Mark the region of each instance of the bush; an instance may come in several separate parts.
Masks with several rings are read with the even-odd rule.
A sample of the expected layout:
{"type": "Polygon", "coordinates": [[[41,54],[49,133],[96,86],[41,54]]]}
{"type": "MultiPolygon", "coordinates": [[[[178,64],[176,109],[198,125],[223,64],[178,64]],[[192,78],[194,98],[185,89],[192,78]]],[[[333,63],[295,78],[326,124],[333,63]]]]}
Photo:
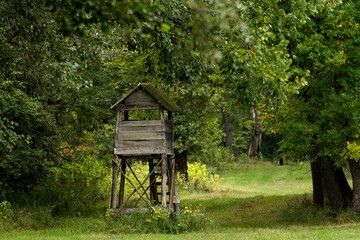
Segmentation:
{"type": "Polygon", "coordinates": [[[185,181],[185,177],[183,175],[179,174],[177,175],[176,184],[182,188],[189,190],[213,191],[217,189],[219,184],[219,175],[217,174],[211,174],[208,170],[205,164],[202,164],[198,162],[194,163],[188,163],[188,181],[185,181]]]}
{"type": "Polygon", "coordinates": [[[0,219],[1,221],[5,221],[11,219],[12,219],[13,215],[14,215],[11,204],[7,201],[4,201],[0,203],[0,219]]]}
{"type": "Polygon", "coordinates": [[[154,233],[177,234],[187,232],[203,230],[207,228],[212,225],[212,221],[211,221],[204,216],[204,214],[197,210],[193,211],[187,208],[182,212],[178,213],[176,216],[176,221],[174,221],[174,212],[168,212],[167,210],[160,207],[154,207],[151,209],[152,213],[142,213],[124,214],[114,218],[111,217],[112,214],[109,211],[107,214],[107,222],[108,230],[112,233],[154,233]]]}
{"type": "Polygon", "coordinates": [[[12,225],[14,214],[11,204],[7,201],[4,201],[0,203],[0,231],[3,230],[9,229],[13,226],[12,225]]]}
{"type": "Polygon", "coordinates": [[[87,214],[92,211],[89,210],[98,204],[108,198],[110,192],[111,180],[110,172],[104,163],[95,159],[91,155],[86,155],[83,159],[72,163],[67,163],[61,167],[55,168],[53,169],[53,173],[43,183],[38,186],[33,193],[33,205],[46,206],[52,210],[53,215],[61,215],[68,214],[72,215],[87,214]]]}

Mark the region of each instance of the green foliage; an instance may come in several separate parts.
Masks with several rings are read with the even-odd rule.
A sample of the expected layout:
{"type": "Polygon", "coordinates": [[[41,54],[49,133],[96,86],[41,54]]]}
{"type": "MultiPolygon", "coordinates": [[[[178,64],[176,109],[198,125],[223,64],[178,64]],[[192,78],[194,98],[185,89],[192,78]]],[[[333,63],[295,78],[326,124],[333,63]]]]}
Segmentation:
{"type": "Polygon", "coordinates": [[[7,197],[13,197],[13,191],[17,192],[26,191],[38,182],[47,172],[46,164],[54,163],[57,152],[57,143],[56,132],[53,120],[50,114],[42,108],[42,106],[33,98],[29,97],[22,91],[6,84],[0,86],[0,93],[1,97],[0,102],[0,154],[2,158],[0,162],[0,173],[2,177],[0,181],[0,195],[7,197]]]}
{"type": "Polygon", "coordinates": [[[82,145],[81,139],[85,133],[101,129],[103,123],[109,121],[110,114],[107,109],[114,98],[108,97],[112,91],[108,77],[107,71],[103,71],[103,66],[101,60],[106,51],[100,48],[103,44],[97,35],[98,31],[91,27],[86,28],[87,37],[64,37],[59,31],[59,26],[54,17],[48,10],[43,1],[2,1],[0,8],[0,47],[2,54],[0,58],[0,93],[2,97],[0,101],[0,155],[4,156],[0,162],[0,193],[1,199],[20,202],[27,198],[18,198],[17,194],[27,194],[52,171],[53,166],[60,167],[64,162],[73,160],[60,155],[62,145],[74,149],[82,145]]]}
{"type": "Polygon", "coordinates": [[[188,163],[188,178],[187,182],[184,177],[184,176],[178,173],[176,181],[176,183],[180,188],[185,189],[192,191],[205,191],[209,192],[214,191],[218,189],[219,183],[220,178],[218,174],[211,174],[207,168],[205,164],[201,164],[200,162],[197,162],[193,163],[188,163]]]}
{"type": "Polygon", "coordinates": [[[358,9],[351,0],[343,3],[339,2],[333,6],[326,5],[314,12],[311,16],[297,31],[292,33],[293,37],[290,43],[289,53],[295,56],[292,68],[306,73],[307,86],[301,89],[298,96],[291,95],[285,106],[275,110],[280,117],[273,121],[274,125],[285,135],[281,143],[281,150],[286,157],[301,160],[314,160],[319,156],[327,156],[339,165],[343,165],[343,155],[347,150],[347,142],[357,142],[359,119],[359,98],[358,89],[360,85],[358,67],[360,59],[357,51],[359,35],[358,9]]]}
{"type": "Polygon", "coordinates": [[[174,221],[175,213],[166,210],[160,207],[160,208],[153,207],[151,210],[151,213],[145,213],[123,214],[115,218],[111,218],[111,213],[108,217],[107,221],[108,227],[108,231],[115,234],[124,233],[150,233],[177,234],[196,231],[205,230],[209,228],[212,224],[212,222],[204,216],[204,214],[197,210],[191,210],[187,208],[183,211],[177,214],[176,215],[176,221],[174,221]]]}
{"type": "Polygon", "coordinates": [[[232,128],[233,144],[233,148],[235,156],[242,156],[240,155],[247,152],[250,139],[251,135],[252,126],[253,122],[250,114],[250,110],[247,108],[243,108],[245,109],[240,109],[232,113],[232,128]]]}
{"type": "Polygon", "coordinates": [[[36,187],[36,188],[33,192],[33,204],[40,206],[48,206],[54,215],[88,215],[91,209],[96,209],[99,202],[102,202],[107,199],[110,191],[111,179],[109,171],[106,164],[85,153],[83,157],[78,159],[78,162],[64,164],[61,168],[53,168],[52,174],[47,177],[43,183],[36,187]]]}
{"type": "Polygon", "coordinates": [[[219,165],[224,159],[225,150],[222,146],[222,140],[224,135],[220,128],[219,118],[220,112],[216,105],[216,100],[211,92],[212,90],[210,86],[206,84],[192,89],[181,88],[173,93],[177,98],[178,105],[181,107],[182,111],[176,115],[174,120],[175,128],[175,151],[177,156],[186,155],[192,161],[200,161],[206,164],[214,166],[219,165]]]}
{"type": "Polygon", "coordinates": [[[0,203],[0,221],[7,221],[12,219],[14,215],[14,213],[12,209],[11,203],[7,201],[4,201],[0,203]]]}

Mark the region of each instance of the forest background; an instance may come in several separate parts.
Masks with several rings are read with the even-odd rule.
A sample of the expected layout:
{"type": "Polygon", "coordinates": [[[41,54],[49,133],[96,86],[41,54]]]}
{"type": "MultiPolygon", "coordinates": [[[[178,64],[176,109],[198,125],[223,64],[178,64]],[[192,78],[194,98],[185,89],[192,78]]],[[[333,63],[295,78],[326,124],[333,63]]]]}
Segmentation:
{"type": "Polygon", "coordinates": [[[154,0],[112,1],[75,0],[57,1],[2,1],[0,5],[0,177],[0,202],[7,201],[20,206],[50,206],[53,215],[83,212],[102,199],[108,198],[110,190],[103,187],[111,167],[115,114],[108,108],[140,82],[151,83],[177,103],[183,111],[175,115],[175,151],[180,172],[186,173],[186,162],[198,161],[214,167],[244,155],[276,161],[285,160],[310,162],[313,181],[313,203],[320,208],[327,202],[335,210],[353,207],[356,212],[360,209],[360,158],[359,40],[360,6],[354,1],[294,1],[269,0],[265,1],[158,1],[154,0]],[[346,180],[343,168],[349,168],[353,179],[352,189],[346,180]]]}

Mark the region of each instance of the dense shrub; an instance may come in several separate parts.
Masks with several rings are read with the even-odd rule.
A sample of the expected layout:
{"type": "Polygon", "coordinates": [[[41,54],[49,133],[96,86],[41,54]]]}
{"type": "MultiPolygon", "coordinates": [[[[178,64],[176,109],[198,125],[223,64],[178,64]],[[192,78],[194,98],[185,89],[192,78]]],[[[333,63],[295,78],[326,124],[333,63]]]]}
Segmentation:
{"type": "Polygon", "coordinates": [[[179,187],[184,189],[191,190],[213,191],[217,189],[219,184],[219,175],[217,174],[211,174],[206,165],[198,162],[194,163],[188,163],[188,181],[185,181],[185,177],[183,175],[179,174],[177,176],[176,182],[179,187]]]}
{"type": "Polygon", "coordinates": [[[80,160],[70,163],[65,164],[61,167],[53,168],[53,173],[41,184],[34,190],[32,198],[34,202],[33,204],[41,206],[47,206],[52,209],[52,213],[56,215],[69,214],[76,214],[76,215],[88,213],[90,209],[95,207],[100,202],[102,202],[109,197],[111,182],[111,176],[108,167],[102,162],[96,159],[90,155],[86,155],[80,160]]]}

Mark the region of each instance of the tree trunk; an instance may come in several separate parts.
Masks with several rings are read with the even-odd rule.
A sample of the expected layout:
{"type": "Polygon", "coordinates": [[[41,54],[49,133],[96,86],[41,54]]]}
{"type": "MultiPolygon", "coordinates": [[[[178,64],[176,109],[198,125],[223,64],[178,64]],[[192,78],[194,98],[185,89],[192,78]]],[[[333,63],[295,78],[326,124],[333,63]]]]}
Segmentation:
{"type": "Polygon", "coordinates": [[[325,157],[320,157],[320,166],[322,186],[325,196],[328,198],[330,206],[333,210],[337,210],[345,208],[349,206],[351,202],[352,194],[351,189],[348,184],[342,169],[333,167],[333,162],[329,159],[325,157]]]}
{"type": "Polygon", "coordinates": [[[261,121],[262,121],[261,118],[259,118],[257,113],[256,112],[255,108],[252,108],[251,110],[253,118],[254,123],[252,131],[252,133],[250,141],[248,148],[247,155],[252,158],[253,158],[259,155],[260,151],[261,144],[262,134],[263,127],[261,121]]]}
{"type": "Polygon", "coordinates": [[[322,185],[321,176],[320,165],[318,161],[312,161],[311,164],[312,181],[313,189],[313,202],[316,207],[322,207],[324,204],[324,195],[322,185]]]}
{"type": "Polygon", "coordinates": [[[348,160],[349,165],[352,177],[353,183],[353,197],[352,201],[353,207],[356,212],[360,212],[360,167],[359,162],[354,161],[356,160],[350,159],[352,160],[348,160]]]}
{"type": "Polygon", "coordinates": [[[183,152],[179,154],[174,155],[176,156],[175,167],[175,172],[184,175],[186,182],[188,179],[188,166],[187,168],[188,157],[186,152],[183,152]]]}
{"type": "Polygon", "coordinates": [[[224,121],[225,129],[225,135],[226,133],[225,141],[225,145],[228,150],[230,154],[233,154],[233,146],[232,148],[233,142],[232,138],[231,125],[231,113],[227,111],[224,110],[224,107],[221,108],[224,121]]]}
{"type": "Polygon", "coordinates": [[[335,179],[339,186],[340,191],[342,196],[344,200],[344,208],[351,206],[353,197],[353,193],[351,188],[349,185],[345,175],[343,169],[332,165],[334,173],[335,173],[335,179]]]}

